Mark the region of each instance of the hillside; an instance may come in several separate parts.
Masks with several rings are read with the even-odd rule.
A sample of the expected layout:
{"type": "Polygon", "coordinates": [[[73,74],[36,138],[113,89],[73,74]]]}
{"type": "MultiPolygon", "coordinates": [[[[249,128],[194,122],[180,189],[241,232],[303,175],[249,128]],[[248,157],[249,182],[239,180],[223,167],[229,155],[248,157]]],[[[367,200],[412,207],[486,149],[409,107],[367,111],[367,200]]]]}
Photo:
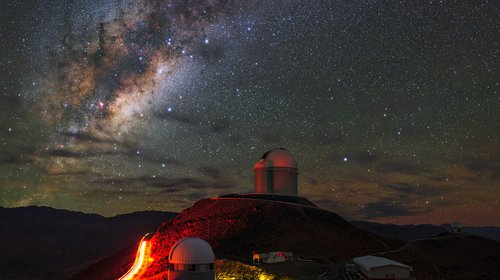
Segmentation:
{"type": "Polygon", "coordinates": [[[155,261],[148,271],[148,275],[153,275],[166,269],[169,249],[179,239],[188,236],[198,236],[208,241],[213,247],[218,258],[225,258],[247,262],[251,260],[251,255],[253,251],[265,252],[283,250],[292,252],[297,256],[315,256],[338,260],[342,260],[356,255],[385,250],[390,246],[398,247],[399,243],[359,230],[336,214],[316,207],[262,200],[239,198],[220,198],[216,199],[203,199],[195,203],[192,207],[185,210],[174,219],[162,225],[151,240],[153,245],[152,256],[155,261]]]}
{"type": "MultiPolygon", "coordinates": [[[[155,260],[147,269],[146,276],[153,276],[165,271],[167,266],[167,257],[171,246],[178,240],[187,236],[197,236],[206,240],[212,245],[218,259],[229,259],[247,263],[251,261],[251,255],[254,250],[263,252],[280,250],[291,251],[297,256],[310,256],[327,258],[333,260],[344,260],[354,256],[376,252],[398,247],[404,243],[379,237],[373,234],[359,230],[336,214],[316,207],[290,203],[259,199],[227,197],[220,198],[202,199],[173,219],[163,224],[151,239],[152,247],[151,257],[155,260]]],[[[129,252],[115,256],[95,265],[74,277],[73,279],[112,279],[118,276],[128,268],[133,261],[133,253],[129,252]],[[128,262],[128,266],[122,265],[128,262]]]]}
{"type": "Polygon", "coordinates": [[[353,225],[361,229],[387,238],[391,238],[399,240],[407,241],[411,240],[431,237],[443,233],[448,231],[440,226],[427,224],[419,225],[405,225],[385,224],[373,222],[361,221],[350,221],[353,225]]]}
{"type": "Polygon", "coordinates": [[[16,208],[0,208],[0,251],[0,268],[5,279],[64,279],[73,273],[83,269],[92,263],[113,254],[137,240],[146,232],[154,230],[163,222],[175,216],[177,214],[153,211],[139,212],[107,218],[94,214],[88,214],[44,207],[31,206],[16,208]]]}
{"type": "MultiPolygon", "coordinates": [[[[228,196],[220,198],[202,199],[173,219],[161,225],[151,240],[152,248],[150,257],[154,259],[142,279],[153,279],[166,271],[169,250],[175,241],[187,236],[198,236],[208,241],[212,246],[218,259],[232,260],[243,265],[250,263],[252,251],[291,251],[297,256],[327,259],[337,262],[347,261],[356,256],[371,254],[387,257],[412,266],[417,279],[491,279],[500,274],[499,267],[495,264],[499,262],[500,242],[470,235],[442,233],[430,238],[411,241],[406,243],[385,238],[358,229],[334,213],[320,209],[307,203],[296,204],[274,200],[256,199],[245,197],[228,196]]],[[[125,250],[96,264],[71,279],[77,280],[96,279],[115,279],[127,271],[134,259],[134,249],[139,244],[135,243],[125,250]]],[[[244,271],[245,266],[228,266],[229,262],[222,267],[217,268],[219,275],[236,270],[244,271]]]]}
{"type": "Polygon", "coordinates": [[[500,242],[480,237],[465,235],[445,234],[432,238],[410,242],[403,250],[386,254],[381,256],[397,260],[413,267],[416,279],[437,280],[477,280],[481,279],[495,280],[499,279],[500,273],[500,242]]]}
{"type": "MultiPolygon", "coordinates": [[[[429,238],[450,231],[450,224],[436,225],[427,224],[413,225],[405,225],[385,224],[373,222],[361,221],[349,221],[355,226],[363,230],[388,238],[406,241],[417,239],[429,238]]],[[[462,227],[461,232],[498,241],[500,241],[500,227],[488,227],[462,227]]]]}

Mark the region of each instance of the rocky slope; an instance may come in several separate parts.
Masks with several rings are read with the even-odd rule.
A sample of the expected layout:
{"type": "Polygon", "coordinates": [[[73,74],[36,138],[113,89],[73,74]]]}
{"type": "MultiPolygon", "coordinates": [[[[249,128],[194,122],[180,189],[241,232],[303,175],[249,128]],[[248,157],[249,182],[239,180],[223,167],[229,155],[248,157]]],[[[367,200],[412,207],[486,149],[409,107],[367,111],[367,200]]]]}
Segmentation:
{"type": "MultiPolygon", "coordinates": [[[[174,218],[162,224],[151,239],[153,263],[148,267],[144,279],[156,279],[155,276],[164,275],[168,264],[168,256],[171,246],[179,239],[189,236],[196,236],[207,240],[212,246],[218,259],[234,260],[241,264],[250,263],[252,251],[291,251],[297,256],[327,259],[337,262],[346,261],[353,257],[372,254],[390,258],[412,266],[417,279],[495,279],[500,273],[499,260],[500,242],[470,235],[442,233],[427,239],[404,242],[382,237],[356,228],[335,213],[320,209],[308,203],[297,204],[277,201],[276,196],[273,200],[259,199],[247,197],[230,196],[221,198],[203,199],[197,202],[174,218]]],[[[139,244],[135,243],[130,248],[94,265],[76,276],[73,280],[96,279],[115,279],[127,271],[134,259],[135,249],[139,244]]],[[[218,273],[226,273],[224,266],[218,268],[218,273]]]]}
{"type": "Polygon", "coordinates": [[[154,275],[166,269],[168,262],[167,258],[171,246],[178,240],[187,236],[196,236],[207,240],[213,247],[217,257],[249,262],[253,251],[267,252],[283,250],[292,252],[297,256],[309,256],[322,257],[334,260],[343,260],[355,256],[385,250],[391,247],[395,248],[403,243],[379,237],[356,228],[336,214],[316,207],[272,201],[241,198],[220,198],[216,199],[203,199],[197,202],[190,208],[186,209],[174,219],[162,225],[152,239],[152,258],[156,261],[148,268],[148,275],[154,275]]]}

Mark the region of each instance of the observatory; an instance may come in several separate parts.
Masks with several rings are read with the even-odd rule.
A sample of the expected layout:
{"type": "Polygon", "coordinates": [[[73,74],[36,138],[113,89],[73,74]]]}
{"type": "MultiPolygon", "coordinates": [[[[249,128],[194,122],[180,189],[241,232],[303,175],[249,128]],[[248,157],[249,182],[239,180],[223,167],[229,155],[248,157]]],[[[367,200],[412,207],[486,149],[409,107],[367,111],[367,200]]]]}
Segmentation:
{"type": "Polygon", "coordinates": [[[265,152],[259,161],[254,166],[254,193],[264,193],[290,195],[297,196],[298,192],[297,180],[298,176],[298,166],[292,154],[284,148],[278,148],[265,152]]]}
{"type": "Polygon", "coordinates": [[[450,229],[452,233],[460,233],[463,227],[463,226],[460,222],[456,221],[455,221],[450,225],[450,229]]]}
{"type": "Polygon", "coordinates": [[[169,263],[168,280],[215,280],[215,275],[214,268],[215,256],[211,246],[204,240],[195,237],[187,237],[176,242],[171,248],[169,256],[169,263]]]}

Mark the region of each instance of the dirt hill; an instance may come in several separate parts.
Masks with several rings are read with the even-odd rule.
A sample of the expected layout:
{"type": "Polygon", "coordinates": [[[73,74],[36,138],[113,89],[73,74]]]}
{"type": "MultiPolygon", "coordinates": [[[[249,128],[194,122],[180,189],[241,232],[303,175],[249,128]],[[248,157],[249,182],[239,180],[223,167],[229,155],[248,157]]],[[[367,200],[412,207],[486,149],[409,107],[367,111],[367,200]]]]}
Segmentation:
{"type": "MultiPolygon", "coordinates": [[[[155,260],[147,269],[145,277],[153,277],[165,272],[168,266],[168,254],[172,245],[182,237],[195,236],[205,239],[212,245],[218,259],[234,260],[244,264],[251,262],[252,251],[266,252],[271,251],[291,251],[296,256],[327,259],[337,262],[345,261],[358,256],[374,254],[393,259],[412,266],[417,279],[498,279],[500,242],[473,236],[443,233],[428,239],[416,240],[405,243],[381,237],[354,227],[335,213],[323,210],[303,201],[295,201],[301,203],[280,202],[278,197],[268,200],[263,197],[248,197],[228,196],[220,198],[202,199],[172,219],[161,225],[151,240],[152,244],[151,257],[155,260]]],[[[137,242],[126,250],[92,266],[73,279],[77,280],[92,279],[115,279],[124,273],[132,264],[137,242]]]]}

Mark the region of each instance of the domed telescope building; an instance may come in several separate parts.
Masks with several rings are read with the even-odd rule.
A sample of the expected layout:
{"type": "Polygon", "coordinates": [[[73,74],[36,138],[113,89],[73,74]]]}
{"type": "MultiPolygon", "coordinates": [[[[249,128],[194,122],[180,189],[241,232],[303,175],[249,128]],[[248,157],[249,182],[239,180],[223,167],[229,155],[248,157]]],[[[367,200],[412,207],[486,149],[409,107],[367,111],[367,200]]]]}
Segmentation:
{"type": "Polygon", "coordinates": [[[168,280],[215,280],[215,275],[214,268],[215,256],[211,246],[204,240],[196,237],[195,237],[186,237],[176,242],[171,248],[169,255],[169,261],[168,280]]]}
{"type": "Polygon", "coordinates": [[[298,165],[292,154],[284,148],[277,148],[264,153],[259,161],[254,166],[254,193],[258,193],[277,194],[297,196],[298,194],[298,165]]]}

